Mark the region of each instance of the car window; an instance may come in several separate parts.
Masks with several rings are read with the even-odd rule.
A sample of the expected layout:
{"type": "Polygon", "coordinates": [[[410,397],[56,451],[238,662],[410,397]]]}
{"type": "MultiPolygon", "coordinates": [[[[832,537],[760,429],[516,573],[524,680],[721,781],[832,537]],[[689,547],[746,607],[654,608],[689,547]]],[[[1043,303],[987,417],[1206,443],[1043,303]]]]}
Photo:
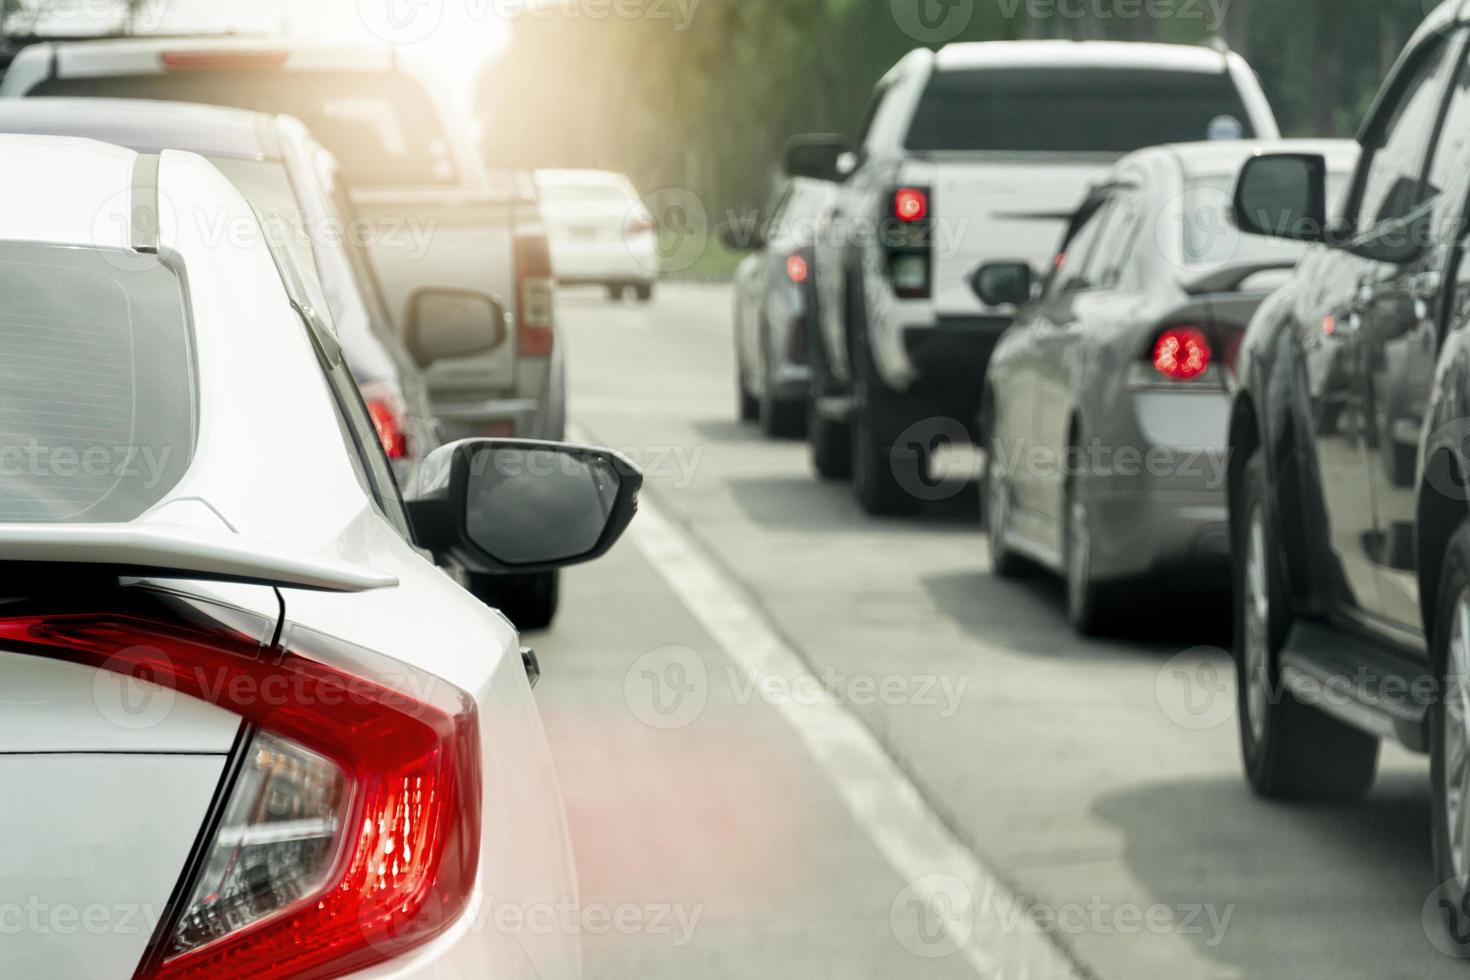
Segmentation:
{"type": "Polygon", "coordinates": [[[1227,125],[1242,138],[1254,136],[1248,113],[1231,76],[1224,71],[1211,73],[1156,69],[1052,68],[992,68],[936,72],[922,96],[904,144],[911,151],[1086,152],[1120,154],[1148,146],[1208,139],[1214,129],[1227,125]]]}
{"type": "Polygon", "coordinates": [[[1432,157],[1429,174],[1423,193],[1424,200],[1434,206],[1434,224],[1438,241],[1457,236],[1463,220],[1465,196],[1470,172],[1470,60],[1464,60],[1452,83],[1446,112],[1432,157]]]}
{"type": "Polygon", "coordinates": [[[0,242],[0,450],[0,523],[125,522],[135,519],[164,498],[186,472],[194,451],[196,427],[195,370],[186,296],[179,277],[159,258],[138,253],[0,242]]]}
{"type": "Polygon", "coordinates": [[[438,110],[424,87],[413,77],[397,72],[240,70],[213,70],[151,74],[49,78],[30,91],[29,95],[122,98],[191,102],[295,116],[340,160],[351,184],[364,187],[452,184],[458,179],[438,110]]]}
{"type": "Polygon", "coordinates": [[[1111,200],[1105,199],[1094,202],[1080,214],[1055,261],[1051,293],[1058,294],[1091,288],[1091,284],[1087,278],[1087,269],[1095,254],[1095,246],[1102,233],[1111,214],[1111,200]]]}
{"type": "Polygon", "coordinates": [[[1143,212],[1147,202],[1145,197],[1136,190],[1129,190],[1119,196],[1113,206],[1114,214],[1108,221],[1097,241],[1095,268],[1090,273],[1098,287],[1113,288],[1120,284],[1123,274],[1135,252],[1144,220],[1143,212]]]}
{"type": "Polygon", "coordinates": [[[360,391],[343,362],[327,368],[327,377],[343,429],[345,446],[362,482],[382,514],[406,540],[412,540],[411,529],[399,487],[374,425],[362,400],[360,391]]]}
{"type": "Polygon", "coordinates": [[[1419,55],[1405,82],[1398,86],[1398,101],[1366,145],[1366,170],[1362,180],[1354,227],[1361,233],[1386,222],[1407,217],[1423,203],[1423,172],[1431,135],[1440,111],[1451,45],[1442,37],[1437,37],[1419,55]]]}

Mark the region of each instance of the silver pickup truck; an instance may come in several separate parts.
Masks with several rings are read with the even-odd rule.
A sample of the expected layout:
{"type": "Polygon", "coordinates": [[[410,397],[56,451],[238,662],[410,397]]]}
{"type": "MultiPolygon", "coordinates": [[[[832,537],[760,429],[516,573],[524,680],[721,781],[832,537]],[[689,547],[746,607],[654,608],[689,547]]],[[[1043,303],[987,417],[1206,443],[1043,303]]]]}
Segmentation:
{"type": "MultiPolygon", "coordinates": [[[[0,83],[0,98],[63,96],[147,99],[231,106],[298,117],[337,158],[351,193],[349,234],[365,247],[408,348],[425,311],[419,294],[435,296],[432,316],[461,317],[488,297],[506,312],[503,331],[471,349],[435,352],[421,363],[436,421],[446,441],[483,436],[562,440],[565,427],[564,366],[557,336],[551,260],[534,184],[529,174],[486,169],[472,140],[472,113],[388,46],[271,39],[150,37],[38,43],[19,51],[0,83]],[[446,290],[463,297],[464,310],[442,301],[446,290]]],[[[546,625],[556,613],[556,574],[472,579],[470,588],[525,629],[546,625]]]]}

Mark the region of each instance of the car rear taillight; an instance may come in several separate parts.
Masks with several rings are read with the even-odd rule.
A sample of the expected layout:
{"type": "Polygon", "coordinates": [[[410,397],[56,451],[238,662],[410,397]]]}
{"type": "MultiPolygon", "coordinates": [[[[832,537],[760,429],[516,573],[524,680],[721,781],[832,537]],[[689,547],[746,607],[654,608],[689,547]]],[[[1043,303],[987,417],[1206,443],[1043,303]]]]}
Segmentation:
{"type": "Polygon", "coordinates": [[[882,239],[886,257],[886,274],[895,293],[900,299],[924,299],[930,297],[932,290],[931,194],[926,188],[902,187],[894,190],[890,197],[890,214],[883,223],[882,239]]]}
{"type": "Polygon", "coordinates": [[[406,406],[401,395],[394,386],[382,383],[367,383],[359,386],[361,393],[383,449],[388,458],[394,460],[404,459],[409,455],[410,443],[407,429],[406,406]]]}
{"type": "Polygon", "coordinates": [[[550,251],[544,224],[538,206],[518,206],[513,213],[513,240],[516,286],[517,346],[519,355],[525,357],[550,357],[554,348],[554,280],[550,251]]]}
{"type": "Polygon", "coordinates": [[[284,50],[264,50],[258,51],[165,51],[161,56],[162,65],[171,71],[254,70],[266,68],[281,68],[286,62],[289,54],[284,50]]]}
{"type": "Polygon", "coordinates": [[[150,606],[113,612],[24,615],[0,619],[0,639],[8,649],[73,661],[138,678],[241,715],[248,740],[198,846],[136,979],[278,980],[335,977],[396,957],[442,933],[464,912],[474,887],[479,859],[481,778],[477,713],[472,698],[447,683],[381,656],[301,629],[287,633],[284,649],[266,646],[202,616],[164,617],[150,606]]]}
{"type": "Polygon", "coordinates": [[[625,235],[635,235],[651,233],[655,230],[655,224],[652,216],[645,212],[636,212],[629,216],[625,225],[625,235]]]}
{"type": "Polygon", "coordinates": [[[1188,325],[1166,327],[1158,336],[1153,346],[1153,365],[1158,373],[1173,381],[1191,381],[1204,376],[1210,364],[1212,354],[1210,342],[1205,333],[1197,327],[1188,325]]]}
{"type": "Polygon", "coordinates": [[[929,212],[928,191],[918,188],[901,188],[895,191],[893,201],[893,214],[899,220],[906,223],[920,221],[926,218],[929,212]]]}
{"type": "Polygon", "coordinates": [[[809,277],[809,266],[807,261],[801,254],[793,254],[787,258],[786,267],[787,275],[791,282],[799,285],[805,283],[809,277]]]}

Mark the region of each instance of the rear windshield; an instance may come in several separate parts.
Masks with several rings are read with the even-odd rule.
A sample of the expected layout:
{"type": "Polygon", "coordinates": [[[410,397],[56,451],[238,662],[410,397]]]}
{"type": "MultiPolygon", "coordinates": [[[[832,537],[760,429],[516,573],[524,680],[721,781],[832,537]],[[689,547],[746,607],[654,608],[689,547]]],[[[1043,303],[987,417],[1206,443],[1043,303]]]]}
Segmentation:
{"type": "Polygon", "coordinates": [[[164,497],[186,471],[195,445],[194,371],[186,304],[178,277],[155,257],[135,253],[0,242],[0,399],[0,523],[125,522],[136,518],[164,497]]]}
{"type": "Polygon", "coordinates": [[[27,94],[34,96],[102,97],[194,102],[296,116],[307,125],[315,137],[338,157],[346,181],[357,186],[417,186],[455,183],[457,177],[435,106],[419,83],[405,74],[212,70],[124,76],[57,78],[45,80],[27,94]]]}
{"type": "MultiPolygon", "coordinates": [[[[1184,259],[1191,266],[1245,265],[1259,262],[1296,261],[1307,247],[1295,242],[1255,235],[1241,234],[1234,226],[1232,198],[1237,174],[1199,175],[1187,179],[1183,204],[1184,259]]],[[[1329,213],[1333,213],[1351,179],[1351,173],[1329,171],[1327,183],[1329,213]]]]}
{"type": "Polygon", "coordinates": [[[1199,141],[1215,135],[1246,139],[1255,135],[1243,103],[1229,75],[1145,69],[1034,69],[1026,68],[936,72],[923,96],[905,142],[911,151],[1101,152],[1119,154],[1162,143],[1199,141]]]}

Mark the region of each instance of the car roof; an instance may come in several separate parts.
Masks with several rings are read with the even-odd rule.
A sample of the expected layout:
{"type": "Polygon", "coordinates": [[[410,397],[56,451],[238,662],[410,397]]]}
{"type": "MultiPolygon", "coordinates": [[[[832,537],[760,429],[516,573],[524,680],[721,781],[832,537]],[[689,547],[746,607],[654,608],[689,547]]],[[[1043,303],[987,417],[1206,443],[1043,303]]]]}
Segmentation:
{"type": "Polygon", "coordinates": [[[1227,68],[1226,52],[1205,46],[1159,43],[1061,40],[1057,41],[1016,41],[970,42],[951,44],[941,49],[934,59],[937,71],[952,71],[997,68],[1128,68],[1207,73],[1223,73],[1227,68]]]}
{"type": "Polygon", "coordinates": [[[95,140],[45,136],[0,135],[0,155],[6,179],[0,182],[0,240],[125,249],[131,247],[132,214],[130,189],[138,155],[134,151],[95,140]]]}
{"type": "Polygon", "coordinates": [[[1339,170],[1352,169],[1362,148],[1355,141],[1336,139],[1287,139],[1283,140],[1224,140],[1169,144],[1143,149],[1119,161],[1118,172],[1163,156],[1171,156],[1186,176],[1193,177],[1235,173],[1248,157],[1263,153],[1287,153],[1320,154],[1326,157],[1330,169],[1339,170]]]}
{"type": "Polygon", "coordinates": [[[0,131],[58,136],[79,136],[130,147],[149,154],[168,149],[183,149],[206,156],[252,159],[274,159],[279,157],[273,116],[244,110],[192,104],[138,100],[49,98],[0,100],[0,131]]]}

